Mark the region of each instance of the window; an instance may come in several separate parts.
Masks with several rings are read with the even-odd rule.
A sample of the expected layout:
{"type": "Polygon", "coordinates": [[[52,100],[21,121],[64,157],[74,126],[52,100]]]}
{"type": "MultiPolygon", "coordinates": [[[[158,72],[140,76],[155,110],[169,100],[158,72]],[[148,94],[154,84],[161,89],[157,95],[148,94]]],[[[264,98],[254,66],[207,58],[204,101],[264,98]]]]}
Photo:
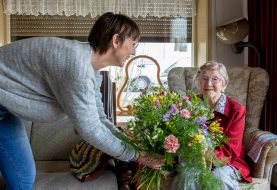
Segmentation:
{"type": "MultiPolygon", "coordinates": [[[[160,65],[165,68],[171,65],[180,59],[183,59],[183,66],[191,66],[191,58],[192,27],[192,21],[191,17],[183,18],[163,18],[147,17],[145,18],[134,18],[141,30],[142,36],[139,46],[137,50],[137,54],[149,55],[150,56],[157,60],[160,65]]],[[[92,18],[88,16],[84,17],[80,16],[36,16],[12,15],[10,17],[10,29],[11,41],[15,41],[20,39],[37,36],[56,36],[83,41],[87,41],[88,34],[93,24],[97,18],[92,18]]]]}
{"type": "MultiPolygon", "coordinates": [[[[147,17],[145,18],[133,18],[140,28],[142,35],[137,51],[137,55],[148,55],[155,59],[159,64],[161,69],[159,74],[164,85],[167,85],[167,75],[170,69],[177,66],[192,66],[192,18],[170,17],[159,18],[153,17],[147,17]]],[[[37,16],[17,15],[10,15],[10,33],[11,41],[13,41],[36,36],[57,36],[69,39],[76,39],[82,41],[87,41],[87,37],[92,26],[97,18],[92,18],[89,16],[84,17],[82,16],[59,16],[41,15],[37,16]]],[[[142,75],[137,81],[135,89],[140,89],[144,88],[150,84],[154,84],[155,73],[151,72],[150,64],[145,64],[142,75]]],[[[119,89],[123,82],[122,77],[124,69],[114,68],[110,68],[113,79],[117,82],[117,89],[119,89]]]]}

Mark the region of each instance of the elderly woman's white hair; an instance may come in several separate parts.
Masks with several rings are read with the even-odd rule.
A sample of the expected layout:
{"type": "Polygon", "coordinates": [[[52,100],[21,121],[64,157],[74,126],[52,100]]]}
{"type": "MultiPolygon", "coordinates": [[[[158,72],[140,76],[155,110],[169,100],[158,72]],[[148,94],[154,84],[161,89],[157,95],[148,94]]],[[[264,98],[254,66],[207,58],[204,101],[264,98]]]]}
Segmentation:
{"type": "Polygon", "coordinates": [[[224,85],[225,87],[227,86],[229,82],[229,78],[228,75],[227,70],[224,64],[214,61],[209,61],[207,62],[201,66],[195,76],[196,83],[199,84],[199,78],[202,72],[205,71],[209,71],[218,70],[223,80],[224,85]]]}

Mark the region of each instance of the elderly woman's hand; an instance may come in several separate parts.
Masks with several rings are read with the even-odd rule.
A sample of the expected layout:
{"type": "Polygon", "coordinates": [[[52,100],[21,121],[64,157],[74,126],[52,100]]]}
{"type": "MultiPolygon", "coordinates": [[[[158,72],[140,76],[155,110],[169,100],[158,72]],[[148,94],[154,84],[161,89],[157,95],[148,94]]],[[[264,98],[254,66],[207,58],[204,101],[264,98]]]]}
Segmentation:
{"type": "Polygon", "coordinates": [[[136,160],[135,161],[139,163],[147,166],[154,169],[158,169],[162,167],[165,163],[165,158],[157,154],[149,153],[142,151],[138,153],[138,156],[136,160]]]}

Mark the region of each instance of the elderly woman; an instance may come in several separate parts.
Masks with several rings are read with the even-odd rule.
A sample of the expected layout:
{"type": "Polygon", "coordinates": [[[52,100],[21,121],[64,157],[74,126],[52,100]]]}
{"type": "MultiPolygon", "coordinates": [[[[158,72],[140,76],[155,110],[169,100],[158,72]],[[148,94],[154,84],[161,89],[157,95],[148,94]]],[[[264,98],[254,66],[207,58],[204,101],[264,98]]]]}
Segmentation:
{"type": "MultiPolygon", "coordinates": [[[[220,179],[222,183],[222,188],[226,190],[239,190],[239,182],[243,180],[250,183],[252,180],[250,176],[250,170],[245,160],[245,155],[244,148],[242,144],[244,129],[245,112],[246,110],[244,106],[224,94],[224,93],[229,81],[227,71],[225,67],[222,63],[212,62],[208,62],[201,66],[195,77],[199,89],[200,95],[207,98],[210,107],[214,109],[215,120],[219,120],[220,124],[224,129],[224,134],[230,139],[222,146],[218,147],[215,151],[215,156],[222,161],[223,167],[217,168],[213,171],[214,175],[220,179]]],[[[179,189],[176,185],[177,177],[174,181],[171,189],[179,189]]],[[[195,189],[197,189],[197,185],[195,185],[195,189]]]]}

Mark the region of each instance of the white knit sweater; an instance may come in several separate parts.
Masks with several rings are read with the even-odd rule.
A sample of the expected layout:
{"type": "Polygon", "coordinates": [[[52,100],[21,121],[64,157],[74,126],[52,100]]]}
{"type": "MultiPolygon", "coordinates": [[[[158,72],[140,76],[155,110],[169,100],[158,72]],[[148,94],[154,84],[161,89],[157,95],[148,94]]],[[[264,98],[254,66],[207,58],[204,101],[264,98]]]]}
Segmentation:
{"type": "Polygon", "coordinates": [[[101,83],[99,71],[94,71],[91,65],[91,51],[89,45],[76,41],[53,37],[47,38],[43,36],[38,38],[31,38],[14,42],[8,45],[0,47],[0,105],[4,106],[13,114],[23,119],[40,122],[49,122],[68,117],[72,120],[76,129],[81,137],[97,148],[110,155],[126,161],[134,157],[135,152],[133,148],[124,143],[113,135],[112,132],[118,130],[106,118],[101,100],[100,87],[101,83]]]}

